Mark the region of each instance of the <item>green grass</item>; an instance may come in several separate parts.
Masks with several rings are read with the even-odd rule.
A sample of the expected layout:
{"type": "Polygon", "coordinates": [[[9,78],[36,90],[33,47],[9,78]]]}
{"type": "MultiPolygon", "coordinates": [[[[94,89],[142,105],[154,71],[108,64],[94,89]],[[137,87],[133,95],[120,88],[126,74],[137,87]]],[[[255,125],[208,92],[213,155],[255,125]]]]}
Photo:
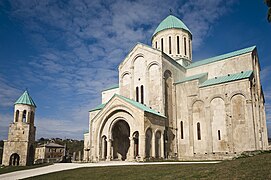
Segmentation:
{"type": "Polygon", "coordinates": [[[29,166],[1,166],[0,169],[0,174],[8,173],[16,171],[31,169],[45,166],[50,165],[52,164],[46,163],[44,164],[35,165],[29,166]]]}
{"type": "Polygon", "coordinates": [[[218,164],[201,164],[179,165],[152,165],[130,166],[101,167],[89,168],[82,168],[73,170],[69,170],[35,177],[28,179],[33,179],[37,180],[42,179],[58,180],[65,179],[108,179],[112,180],[116,179],[119,180],[123,179],[127,180],[146,179],[187,179],[271,179],[271,153],[266,154],[261,154],[256,156],[236,159],[231,161],[224,161],[218,164]]]}

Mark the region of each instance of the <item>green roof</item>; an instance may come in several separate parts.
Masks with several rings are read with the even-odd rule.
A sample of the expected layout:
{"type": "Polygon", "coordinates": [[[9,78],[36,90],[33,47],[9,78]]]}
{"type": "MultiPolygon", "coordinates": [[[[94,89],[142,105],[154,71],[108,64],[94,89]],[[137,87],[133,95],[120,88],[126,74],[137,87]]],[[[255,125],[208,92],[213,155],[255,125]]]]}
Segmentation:
{"type": "Polygon", "coordinates": [[[229,74],[226,76],[217,77],[212,79],[209,79],[202,83],[199,87],[204,87],[218,84],[225,83],[229,82],[243,79],[248,78],[252,75],[253,71],[251,70],[249,71],[247,71],[234,74],[229,74]]]}
{"type": "Polygon", "coordinates": [[[232,52],[225,54],[221,55],[206,59],[194,62],[195,63],[192,63],[185,68],[189,68],[187,69],[192,68],[199,66],[211,63],[222,60],[236,56],[241,55],[246,53],[251,52],[257,47],[255,46],[251,46],[253,47],[250,47],[243,49],[232,52]]]}
{"type": "Polygon", "coordinates": [[[33,100],[29,94],[28,91],[25,91],[20,97],[14,104],[23,104],[30,105],[36,107],[36,106],[33,100]]]}
{"type": "Polygon", "coordinates": [[[101,104],[90,110],[89,112],[93,111],[100,110],[107,104],[105,103],[103,104],[101,104]]]}
{"type": "MultiPolygon", "coordinates": [[[[130,104],[144,111],[160,116],[165,118],[167,118],[158,112],[140,103],[133,100],[117,94],[115,94],[108,102],[116,96],[130,104]]],[[[100,104],[100,105],[90,110],[90,112],[92,111],[99,110],[103,109],[107,103],[103,103],[105,104],[100,104]]]]}
{"type": "Polygon", "coordinates": [[[178,29],[183,29],[187,31],[191,34],[192,34],[190,30],[188,28],[181,20],[176,17],[172,15],[170,15],[164,19],[158,26],[153,34],[153,36],[159,32],[167,29],[177,28],[178,29]]]}
{"type": "Polygon", "coordinates": [[[106,91],[114,89],[119,88],[119,84],[114,84],[116,85],[113,85],[101,91],[106,91]]]}
{"type": "Polygon", "coordinates": [[[200,73],[202,74],[198,74],[191,76],[189,76],[184,78],[179,81],[175,82],[175,84],[183,83],[188,81],[197,80],[195,79],[200,79],[200,80],[208,75],[208,73],[200,73]]]}
{"type": "Polygon", "coordinates": [[[116,96],[122,99],[132,105],[144,111],[160,116],[165,118],[167,118],[158,112],[148,107],[147,106],[133,100],[120,95],[115,94],[115,96],[116,96]]]}

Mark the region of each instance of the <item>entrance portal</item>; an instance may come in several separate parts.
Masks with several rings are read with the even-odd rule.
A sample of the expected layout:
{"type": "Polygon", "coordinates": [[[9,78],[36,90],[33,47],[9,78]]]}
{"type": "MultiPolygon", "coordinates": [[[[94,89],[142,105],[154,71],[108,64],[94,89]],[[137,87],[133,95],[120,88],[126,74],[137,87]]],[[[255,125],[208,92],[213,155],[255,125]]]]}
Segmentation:
{"type": "Polygon", "coordinates": [[[113,145],[113,159],[124,160],[127,158],[128,148],[129,150],[130,144],[130,139],[129,141],[130,133],[130,128],[127,122],[123,120],[121,120],[116,123],[115,124],[112,129],[113,145]]]}
{"type": "Polygon", "coordinates": [[[20,156],[16,153],[15,153],[11,155],[10,158],[9,165],[12,166],[19,166],[20,156]]]}

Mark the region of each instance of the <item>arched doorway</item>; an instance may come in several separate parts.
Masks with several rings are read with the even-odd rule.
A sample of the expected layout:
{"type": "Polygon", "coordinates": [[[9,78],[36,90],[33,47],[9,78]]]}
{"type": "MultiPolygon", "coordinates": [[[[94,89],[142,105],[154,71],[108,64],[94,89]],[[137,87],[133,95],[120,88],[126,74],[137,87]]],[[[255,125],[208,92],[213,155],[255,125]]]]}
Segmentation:
{"type": "Polygon", "coordinates": [[[113,145],[113,159],[118,160],[124,160],[127,158],[127,154],[130,146],[130,139],[129,141],[130,133],[130,128],[127,122],[123,120],[119,120],[119,121],[115,123],[112,129],[113,145]]]}
{"type": "Polygon", "coordinates": [[[145,147],[145,154],[146,158],[149,158],[151,155],[151,151],[152,153],[151,148],[152,148],[151,144],[152,136],[152,132],[150,128],[146,131],[146,137],[145,144],[146,142],[145,147]]]}
{"type": "Polygon", "coordinates": [[[158,130],[155,134],[155,157],[157,158],[161,157],[161,132],[159,131],[158,130]]]}
{"type": "Polygon", "coordinates": [[[15,153],[11,155],[10,158],[9,165],[12,166],[19,166],[20,156],[16,153],[15,153]]]}

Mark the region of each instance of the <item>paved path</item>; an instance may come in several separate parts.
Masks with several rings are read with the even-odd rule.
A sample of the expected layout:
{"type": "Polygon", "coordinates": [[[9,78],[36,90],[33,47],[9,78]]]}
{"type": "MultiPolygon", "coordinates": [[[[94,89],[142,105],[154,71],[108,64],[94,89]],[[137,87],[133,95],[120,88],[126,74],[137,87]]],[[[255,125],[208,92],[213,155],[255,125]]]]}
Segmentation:
{"type": "Polygon", "coordinates": [[[221,161],[217,161],[197,162],[143,162],[145,163],[141,162],[140,163],[136,162],[131,162],[115,161],[111,161],[109,162],[89,163],[60,163],[33,169],[24,170],[8,173],[0,175],[0,179],[3,180],[10,180],[21,179],[50,173],[55,172],[66,170],[79,168],[86,167],[93,167],[112,166],[117,166],[138,165],[144,165],[165,164],[202,164],[207,163],[218,163],[221,161]]]}

